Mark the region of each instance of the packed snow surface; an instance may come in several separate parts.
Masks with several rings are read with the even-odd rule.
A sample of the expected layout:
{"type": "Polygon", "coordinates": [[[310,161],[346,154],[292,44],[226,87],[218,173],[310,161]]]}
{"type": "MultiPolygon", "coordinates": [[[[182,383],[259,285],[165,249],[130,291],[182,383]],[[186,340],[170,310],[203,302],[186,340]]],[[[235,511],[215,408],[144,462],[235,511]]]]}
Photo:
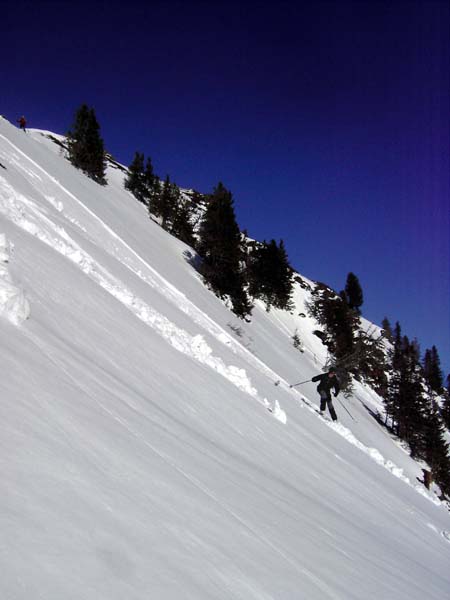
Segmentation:
{"type": "Polygon", "coordinates": [[[318,416],[315,383],[288,387],[322,372],[327,351],[312,331],[318,327],[307,314],[308,287],[296,284],[293,312],[267,311],[258,302],[250,322],[238,320],[204,285],[192,265],[194,251],[162,230],[123,187],[123,171],[109,167],[107,186],[101,187],[72,167],[48,132],[18,130],[0,117],[0,358],[3,370],[0,405],[2,493],[0,497],[1,554],[0,598],[7,600],[149,600],[406,600],[441,599],[450,595],[450,515],[433,490],[427,491],[419,481],[422,469],[373,417],[382,407],[381,399],[370,389],[357,383],[353,397],[337,399],[338,424],[318,416]],[[305,351],[294,349],[292,337],[297,331],[305,351]]]}

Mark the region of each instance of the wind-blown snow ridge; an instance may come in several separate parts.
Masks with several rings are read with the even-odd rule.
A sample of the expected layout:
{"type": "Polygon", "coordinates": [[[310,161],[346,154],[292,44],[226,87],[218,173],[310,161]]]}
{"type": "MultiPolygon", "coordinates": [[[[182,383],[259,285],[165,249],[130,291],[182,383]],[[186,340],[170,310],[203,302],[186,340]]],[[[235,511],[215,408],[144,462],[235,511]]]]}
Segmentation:
{"type": "Polygon", "coordinates": [[[134,294],[120,281],[112,275],[89,254],[76,243],[63,228],[55,225],[40,209],[36,203],[15,191],[4,178],[0,176],[0,212],[18,226],[58,252],[80,268],[83,272],[135,314],[142,321],[151,327],[178,351],[190,356],[195,360],[213,369],[241,390],[248,394],[272,412],[279,421],[286,423],[286,416],[277,402],[272,404],[259,396],[244,370],[233,365],[226,365],[220,357],[213,356],[212,351],[201,335],[193,336],[177,326],[134,294]]]}

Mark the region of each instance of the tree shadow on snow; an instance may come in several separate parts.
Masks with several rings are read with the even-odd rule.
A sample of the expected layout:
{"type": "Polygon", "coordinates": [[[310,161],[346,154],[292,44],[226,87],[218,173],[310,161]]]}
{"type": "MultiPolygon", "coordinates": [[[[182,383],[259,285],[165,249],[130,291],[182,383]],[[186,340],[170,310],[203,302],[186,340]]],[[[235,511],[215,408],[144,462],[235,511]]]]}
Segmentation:
{"type": "Polygon", "coordinates": [[[187,263],[191,265],[196,271],[199,271],[202,261],[201,257],[196,253],[189,250],[187,250],[183,252],[183,256],[187,263]]]}

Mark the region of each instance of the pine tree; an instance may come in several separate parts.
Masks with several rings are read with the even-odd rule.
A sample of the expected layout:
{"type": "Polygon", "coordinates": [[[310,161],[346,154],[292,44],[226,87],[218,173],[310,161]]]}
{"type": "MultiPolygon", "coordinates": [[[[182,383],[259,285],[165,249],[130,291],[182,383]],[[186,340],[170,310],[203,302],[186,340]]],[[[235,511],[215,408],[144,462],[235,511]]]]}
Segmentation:
{"type": "Polygon", "coordinates": [[[158,216],[158,203],[163,190],[164,184],[159,178],[159,177],[155,175],[151,186],[148,183],[149,179],[146,177],[146,181],[149,192],[149,199],[148,210],[150,218],[154,215],[154,216],[158,216]]]}
{"type": "Polygon", "coordinates": [[[127,175],[124,182],[124,187],[128,190],[141,202],[148,206],[149,196],[144,169],[144,154],[142,153],[136,152],[133,160],[129,167],[127,175]]]}
{"type": "Polygon", "coordinates": [[[247,272],[249,283],[249,292],[252,297],[262,299],[265,303],[268,311],[271,306],[288,311],[292,306],[291,297],[293,288],[292,273],[292,269],[289,263],[283,241],[281,239],[279,247],[273,238],[270,243],[262,242],[251,255],[249,262],[247,272]]]}
{"type": "Polygon", "coordinates": [[[397,321],[394,329],[393,336],[393,340],[394,348],[392,362],[392,368],[397,371],[402,365],[402,330],[399,322],[397,321]]]}
{"type": "Polygon", "coordinates": [[[385,317],[382,322],[382,328],[384,332],[384,335],[388,341],[392,342],[393,340],[393,333],[391,325],[387,317],[385,317]]]}
{"type": "Polygon", "coordinates": [[[442,390],[443,384],[443,376],[440,364],[440,360],[437,349],[434,345],[431,350],[427,349],[425,353],[423,364],[424,374],[425,379],[430,386],[432,390],[439,394],[442,390]]]}
{"type": "Polygon", "coordinates": [[[147,186],[148,190],[150,190],[153,188],[156,175],[155,175],[152,162],[150,157],[147,157],[144,174],[146,186],[147,186]]]}
{"type": "Polygon", "coordinates": [[[100,136],[100,128],[93,108],[89,108],[85,103],[76,111],[75,120],[72,130],[68,132],[68,152],[71,163],[77,168],[82,170],[91,178],[102,185],[106,184],[105,174],[106,164],[103,140],[100,136]]]}
{"type": "Polygon", "coordinates": [[[430,467],[433,478],[439,486],[443,494],[450,496],[450,467],[449,446],[445,439],[445,428],[440,416],[438,408],[435,402],[431,398],[429,409],[425,419],[424,451],[422,458],[424,458],[430,467]]]}
{"type": "Polygon", "coordinates": [[[156,186],[154,189],[154,193],[151,200],[150,211],[156,216],[161,218],[161,224],[164,229],[170,231],[171,225],[173,221],[180,192],[178,186],[171,183],[169,175],[167,175],[165,180],[161,187],[159,187],[156,193],[156,186]]]}
{"type": "Polygon", "coordinates": [[[328,330],[332,332],[334,344],[334,353],[336,361],[336,367],[346,371],[350,371],[355,370],[358,362],[358,352],[355,346],[355,332],[358,326],[359,320],[355,319],[353,312],[345,300],[345,298],[340,298],[340,301],[328,306],[327,316],[328,324],[328,330]]]}
{"type": "Polygon", "coordinates": [[[374,338],[366,332],[359,330],[355,345],[356,356],[357,360],[354,372],[355,376],[358,380],[364,380],[380,395],[384,397],[386,393],[388,380],[385,372],[388,370],[387,359],[384,346],[384,335],[374,338]]]}
{"type": "Polygon", "coordinates": [[[345,291],[347,298],[349,307],[356,310],[360,314],[360,308],[363,303],[363,294],[362,289],[357,276],[350,272],[347,277],[345,291]]]}
{"type": "Polygon", "coordinates": [[[179,195],[173,216],[173,220],[170,232],[179,239],[194,248],[196,244],[193,227],[191,222],[192,210],[192,206],[190,202],[184,199],[179,195]]]}
{"type": "Polygon", "coordinates": [[[200,270],[206,281],[219,297],[230,297],[233,307],[233,311],[242,318],[249,314],[252,308],[245,290],[245,282],[241,265],[243,257],[240,246],[241,240],[240,231],[235,218],[232,195],[220,182],[209,199],[205,214],[200,226],[200,232],[199,253],[203,260],[200,270]]]}
{"type": "Polygon", "coordinates": [[[425,417],[427,404],[424,398],[421,371],[415,346],[406,336],[400,337],[400,326],[397,324],[391,375],[389,382],[388,391],[385,401],[387,416],[391,417],[393,432],[408,443],[413,457],[421,456],[423,452],[425,434],[425,417]]]}
{"type": "Polygon", "coordinates": [[[442,407],[441,414],[442,418],[447,429],[450,429],[450,374],[447,377],[447,388],[443,391],[444,399],[442,407]]]}
{"type": "Polygon", "coordinates": [[[337,368],[342,390],[349,392],[351,388],[351,373],[357,373],[359,360],[359,350],[356,344],[355,335],[359,328],[360,320],[355,310],[349,308],[345,293],[339,295],[323,284],[318,283],[312,293],[312,301],[307,304],[308,313],[318,321],[325,328],[325,335],[321,332],[314,332],[320,337],[332,356],[329,360],[327,365],[337,368]]]}

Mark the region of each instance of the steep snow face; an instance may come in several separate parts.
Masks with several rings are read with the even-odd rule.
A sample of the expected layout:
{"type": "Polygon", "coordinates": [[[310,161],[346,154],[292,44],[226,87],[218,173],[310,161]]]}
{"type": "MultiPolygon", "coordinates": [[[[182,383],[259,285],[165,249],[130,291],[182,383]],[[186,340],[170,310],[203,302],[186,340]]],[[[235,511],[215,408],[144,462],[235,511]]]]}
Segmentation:
{"type": "Polygon", "coordinates": [[[4,493],[0,497],[2,539],[0,596],[9,600],[96,599],[224,600],[239,599],[430,599],[446,597],[450,591],[449,558],[449,514],[436,497],[417,481],[422,471],[370,415],[382,405],[375,393],[357,384],[354,397],[336,403],[340,423],[334,424],[317,415],[317,394],[311,382],[292,389],[288,384],[306,380],[322,370],[327,355],[305,310],[309,289],[296,286],[293,314],[256,306],[251,323],[238,320],[203,284],[191,265],[192,250],[160,229],[124,188],[122,170],[110,168],[107,187],[100,187],[72,167],[46,132],[32,131],[24,134],[0,118],[0,256],[1,464],[4,493]],[[296,331],[303,344],[302,354],[292,346],[292,336],[296,331]]]}

